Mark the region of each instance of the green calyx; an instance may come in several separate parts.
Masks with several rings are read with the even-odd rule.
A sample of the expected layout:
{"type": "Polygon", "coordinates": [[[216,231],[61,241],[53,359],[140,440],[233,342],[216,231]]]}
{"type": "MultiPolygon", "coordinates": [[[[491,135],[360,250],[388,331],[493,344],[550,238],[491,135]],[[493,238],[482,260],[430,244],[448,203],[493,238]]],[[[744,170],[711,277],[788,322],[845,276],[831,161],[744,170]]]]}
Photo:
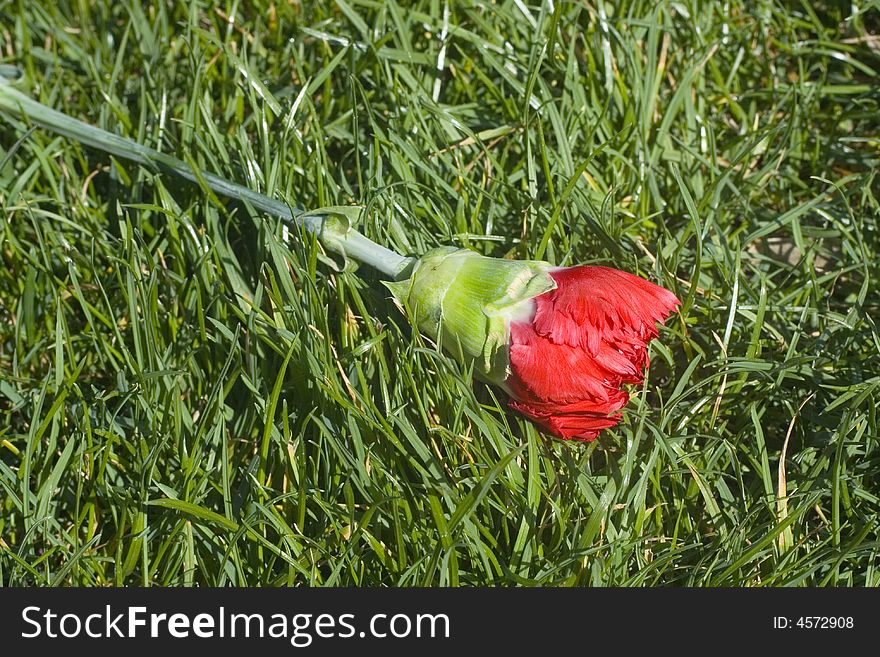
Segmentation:
{"type": "Polygon", "coordinates": [[[386,284],[396,299],[408,312],[415,326],[461,362],[474,365],[476,373],[490,382],[502,385],[508,374],[509,358],[509,330],[511,320],[528,320],[534,311],[533,298],[555,288],[556,284],[547,271],[552,265],[542,261],[519,261],[486,257],[469,250],[452,247],[441,247],[428,252],[416,262],[408,278],[386,284]]]}

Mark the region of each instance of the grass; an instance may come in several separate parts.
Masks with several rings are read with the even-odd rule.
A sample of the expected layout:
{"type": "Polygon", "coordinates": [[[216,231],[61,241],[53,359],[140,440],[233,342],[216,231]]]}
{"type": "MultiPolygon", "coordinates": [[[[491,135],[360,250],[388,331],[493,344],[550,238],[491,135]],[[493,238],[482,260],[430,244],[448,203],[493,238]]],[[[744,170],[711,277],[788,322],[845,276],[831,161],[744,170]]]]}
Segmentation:
{"type": "Polygon", "coordinates": [[[412,332],[374,272],[328,258],[310,238],[285,243],[278,223],[189,185],[88,149],[5,115],[0,128],[0,579],[4,585],[516,585],[875,586],[880,584],[880,329],[880,225],[880,12],[877,2],[554,2],[331,1],[308,3],[0,0],[0,62],[23,68],[28,92],[48,105],[310,210],[333,205],[362,205],[361,231],[407,254],[450,243],[498,256],[544,258],[558,264],[601,263],[638,273],[673,289],[685,305],[654,345],[649,380],[626,409],[625,421],[589,446],[552,440],[506,409],[504,398],[412,332]]]}

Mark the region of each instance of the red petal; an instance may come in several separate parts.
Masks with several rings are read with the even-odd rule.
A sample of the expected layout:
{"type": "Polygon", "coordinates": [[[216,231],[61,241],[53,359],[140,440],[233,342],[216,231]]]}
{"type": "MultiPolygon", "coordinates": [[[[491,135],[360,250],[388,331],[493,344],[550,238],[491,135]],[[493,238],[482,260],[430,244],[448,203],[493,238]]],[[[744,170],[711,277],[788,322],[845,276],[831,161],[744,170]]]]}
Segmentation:
{"type": "Polygon", "coordinates": [[[507,381],[519,398],[537,401],[570,403],[587,400],[596,401],[605,401],[624,383],[641,383],[642,373],[638,362],[634,362],[609,344],[600,341],[598,353],[592,355],[586,350],[555,342],[534,332],[530,324],[524,323],[511,324],[510,360],[512,373],[507,381]]]}
{"type": "Polygon", "coordinates": [[[538,406],[532,406],[526,403],[511,401],[509,406],[523,414],[552,434],[565,439],[571,439],[589,442],[596,439],[601,430],[612,427],[620,421],[621,417],[620,413],[608,414],[612,411],[623,406],[628,400],[628,395],[624,394],[623,398],[613,404],[590,406],[584,403],[574,404],[566,406],[557,406],[551,409],[538,406]]]}
{"type": "Polygon", "coordinates": [[[536,313],[533,324],[536,332],[558,343],[583,348],[593,355],[598,352],[602,341],[622,348],[636,344],[643,344],[657,336],[656,322],[664,320],[680,302],[671,292],[637,276],[611,268],[594,266],[581,266],[555,270],[550,272],[558,287],[536,298],[536,313]]]}
{"type": "Polygon", "coordinates": [[[510,360],[511,372],[507,382],[512,394],[511,406],[558,437],[593,441],[602,429],[615,425],[622,416],[614,413],[626,404],[629,395],[620,388],[624,384],[641,382],[648,362],[647,343],[657,335],[656,322],[661,321],[680,303],[671,292],[636,276],[610,268],[582,266],[551,271],[558,288],[536,297],[536,312],[532,321],[511,323],[510,360]]]}

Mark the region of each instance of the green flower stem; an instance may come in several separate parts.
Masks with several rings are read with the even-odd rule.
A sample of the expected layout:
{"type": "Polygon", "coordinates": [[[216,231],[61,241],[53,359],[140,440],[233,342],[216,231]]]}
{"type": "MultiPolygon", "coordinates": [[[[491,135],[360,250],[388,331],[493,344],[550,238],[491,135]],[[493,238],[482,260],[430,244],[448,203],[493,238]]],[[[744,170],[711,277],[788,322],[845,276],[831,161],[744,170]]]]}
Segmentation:
{"type": "Polygon", "coordinates": [[[187,163],[127,138],[116,135],[68,116],[36,101],[12,87],[7,78],[8,66],[0,74],[0,109],[26,118],[35,124],[86,145],[161,171],[167,171],[197,184],[205,184],[216,193],[251,204],[254,208],[276,217],[293,226],[301,226],[317,235],[325,247],[370,266],[393,279],[400,277],[414,261],[370,240],[356,230],[338,221],[328,221],[326,215],[307,213],[209,172],[197,172],[187,163]]]}

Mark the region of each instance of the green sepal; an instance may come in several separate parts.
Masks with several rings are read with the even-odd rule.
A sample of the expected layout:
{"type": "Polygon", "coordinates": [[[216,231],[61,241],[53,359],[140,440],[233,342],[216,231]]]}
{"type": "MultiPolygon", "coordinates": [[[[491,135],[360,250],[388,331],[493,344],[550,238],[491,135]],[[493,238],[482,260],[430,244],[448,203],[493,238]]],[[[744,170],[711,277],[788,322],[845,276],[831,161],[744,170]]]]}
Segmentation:
{"type": "Polygon", "coordinates": [[[534,311],[533,298],[555,288],[555,282],[547,271],[551,265],[541,261],[517,261],[484,257],[470,250],[451,247],[442,247],[428,252],[415,263],[409,278],[386,285],[422,333],[433,339],[459,361],[467,365],[473,364],[476,372],[484,379],[501,385],[508,376],[509,360],[510,321],[515,320],[528,320],[534,311]]]}
{"type": "Polygon", "coordinates": [[[394,299],[399,303],[403,305],[408,297],[411,286],[411,278],[407,278],[400,281],[380,281],[391,292],[394,299]]]}

